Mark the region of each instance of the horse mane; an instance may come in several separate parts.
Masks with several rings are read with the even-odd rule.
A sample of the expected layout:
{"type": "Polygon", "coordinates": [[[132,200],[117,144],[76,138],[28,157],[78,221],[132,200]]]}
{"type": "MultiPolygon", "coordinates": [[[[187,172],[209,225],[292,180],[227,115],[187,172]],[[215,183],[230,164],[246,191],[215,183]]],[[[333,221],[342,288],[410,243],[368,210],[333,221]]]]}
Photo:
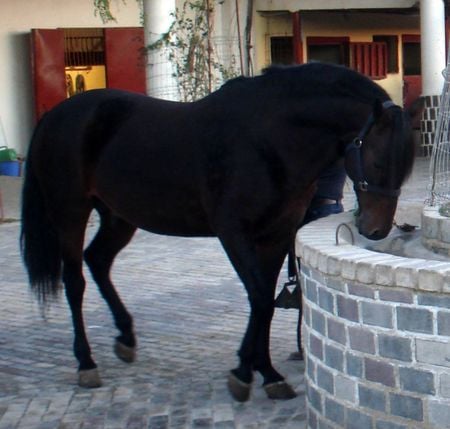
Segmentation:
{"type": "MultiPolygon", "coordinates": [[[[225,91],[235,92],[241,96],[247,91],[251,92],[271,88],[289,98],[341,98],[362,103],[367,105],[374,106],[376,100],[383,102],[391,99],[384,89],[369,78],[351,69],[342,66],[317,62],[313,62],[295,66],[270,66],[264,69],[261,75],[252,78],[240,77],[230,80],[221,88],[225,91]]],[[[396,122],[396,129],[403,135],[398,135],[393,146],[395,165],[399,172],[403,172],[407,178],[411,171],[414,157],[414,147],[409,147],[412,140],[403,138],[409,124],[408,115],[399,109],[395,109],[396,111],[392,116],[392,120],[396,122]]]]}
{"type": "Polygon", "coordinates": [[[234,89],[240,91],[253,88],[262,88],[275,85],[279,91],[285,89],[287,94],[297,97],[317,97],[324,96],[348,98],[372,105],[377,98],[383,101],[391,99],[386,91],[369,78],[355,71],[343,66],[317,62],[295,66],[282,66],[276,65],[265,68],[261,75],[253,78],[239,77],[229,81],[221,88],[230,90],[234,89]]]}

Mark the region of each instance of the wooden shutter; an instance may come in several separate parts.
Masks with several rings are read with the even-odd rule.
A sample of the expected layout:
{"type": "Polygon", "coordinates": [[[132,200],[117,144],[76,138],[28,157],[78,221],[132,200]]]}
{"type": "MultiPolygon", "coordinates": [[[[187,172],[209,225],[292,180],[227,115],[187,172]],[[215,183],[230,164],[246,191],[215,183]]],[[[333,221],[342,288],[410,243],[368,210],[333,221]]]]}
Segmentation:
{"type": "Polygon", "coordinates": [[[146,61],[144,35],[144,30],[140,27],[132,28],[108,28],[104,29],[105,41],[105,55],[107,87],[127,90],[144,94],[146,93],[146,78],[145,73],[146,61]]]}
{"type": "Polygon", "coordinates": [[[64,57],[64,34],[62,29],[33,29],[31,33],[31,39],[32,71],[35,101],[35,114],[37,120],[41,118],[44,113],[66,98],[65,70],[64,57]]]}
{"type": "Polygon", "coordinates": [[[387,77],[387,50],[385,42],[355,42],[350,44],[350,67],[357,71],[370,77],[373,79],[381,79],[387,77]]]}

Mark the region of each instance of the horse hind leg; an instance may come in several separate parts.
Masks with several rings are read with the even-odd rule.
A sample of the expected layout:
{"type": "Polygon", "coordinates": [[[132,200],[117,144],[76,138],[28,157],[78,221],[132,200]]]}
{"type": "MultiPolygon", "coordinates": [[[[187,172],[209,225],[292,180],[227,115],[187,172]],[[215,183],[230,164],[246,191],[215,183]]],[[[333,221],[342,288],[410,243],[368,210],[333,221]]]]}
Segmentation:
{"type": "Polygon", "coordinates": [[[84,238],[84,233],[89,213],[88,209],[77,221],[68,221],[66,216],[64,224],[60,228],[60,236],[63,264],[63,272],[62,276],[68,303],[71,311],[74,330],[74,353],[79,363],[78,372],[78,384],[83,387],[87,387],[92,388],[101,386],[101,380],[97,370],[97,366],[91,355],[91,350],[88,341],[83,320],[82,307],[83,299],[86,283],[82,273],[82,253],[84,238]]]}
{"type": "Polygon", "coordinates": [[[113,316],[116,326],[121,333],[116,339],[114,350],[116,355],[122,360],[126,362],[132,362],[135,360],[136,340],[133,328],[133,319],[125,307],[115,289],[110,277],[110,272],[114,259],[121,249],[127,245],[135,232],[136,228],[123,220],[115,216],[105,207],[98,204],[96,208],[100,216],[100,227],[96,235],[84,254],[84,258],[99,289],[102,296],[107,303],[113,316]]]}

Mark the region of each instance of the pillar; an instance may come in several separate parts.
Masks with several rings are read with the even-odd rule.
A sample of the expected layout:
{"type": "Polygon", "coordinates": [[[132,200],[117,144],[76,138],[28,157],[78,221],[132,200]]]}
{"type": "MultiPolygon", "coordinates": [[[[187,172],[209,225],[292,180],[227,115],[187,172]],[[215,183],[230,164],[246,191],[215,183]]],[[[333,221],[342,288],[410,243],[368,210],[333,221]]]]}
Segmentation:
{"type": "MultiPolygon", "coordinates": [[[[177,101],[179,98],[175,67],[169,59],[169,51],[166,47],[162,46],[156,49],[147,49],[147,94],[151,96],[164,99],[177,101]]],[[[176,4],[175,0],[144,0],[143,4],[144,22],[146,42],[147,46],[151,45],[161,39],[162,35],[167,33],[175,18],[176,4]]]]}
{"type": "Polygon", "coordinates": [[[443,0],[421,0],[420,5],[421,45],[422,85],[422,94],[425,99],[425,109],[421,125],[422,143],[423,155],[427,156],[431,155],[432,147],[436,125],[440,98],[444,83],[444,79],[442,73],[446,66],[445,43],[445,8],[443,0]]]}
{"type": "Polygon", "coordinates": [[[301,32],[301,18],[299,12],[292,13],[293,42],[294,64],[303,64],[303,48],[301,32]]]}

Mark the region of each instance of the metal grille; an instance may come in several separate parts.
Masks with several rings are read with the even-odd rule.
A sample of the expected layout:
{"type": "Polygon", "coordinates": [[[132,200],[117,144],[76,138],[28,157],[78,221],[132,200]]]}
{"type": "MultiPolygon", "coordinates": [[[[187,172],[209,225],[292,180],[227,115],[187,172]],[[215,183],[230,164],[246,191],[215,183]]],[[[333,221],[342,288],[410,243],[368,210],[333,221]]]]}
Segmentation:
{"type": "Polygon", "coordinates": [[[430,206],[441,205],[450,201],[450,50],[447,61],[447,66],[443,73],[445,81],[441,97],[434,141],[430,166],[431,195],[429,201],[430,206]]]}
{"type": "Polygon", "coordinates": [[[102,29],[64,29],[64,47],[65,63],[66,67],[76,67],[85,66],[104,65],[105,63],[104,48],[104,37],[102,29]]]}

